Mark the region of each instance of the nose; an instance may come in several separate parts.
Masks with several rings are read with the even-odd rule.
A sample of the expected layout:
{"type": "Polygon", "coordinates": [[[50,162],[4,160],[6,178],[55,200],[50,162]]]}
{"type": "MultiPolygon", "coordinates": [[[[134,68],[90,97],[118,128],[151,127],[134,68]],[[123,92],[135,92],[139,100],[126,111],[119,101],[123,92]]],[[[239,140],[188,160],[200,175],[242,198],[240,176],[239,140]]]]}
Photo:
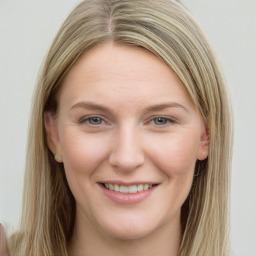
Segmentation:
{"type": "Polygon", "coordinates": [[[120,129],[114,136],[113,140],[112,149],[109,159],[110,164],[119,170],[124,172],[131,171],[137,168],[143,164],[144,162],[144,155],[141,143],[140,142],[138,131],[134,128],[125,127],[124,129],[120,129]]]}

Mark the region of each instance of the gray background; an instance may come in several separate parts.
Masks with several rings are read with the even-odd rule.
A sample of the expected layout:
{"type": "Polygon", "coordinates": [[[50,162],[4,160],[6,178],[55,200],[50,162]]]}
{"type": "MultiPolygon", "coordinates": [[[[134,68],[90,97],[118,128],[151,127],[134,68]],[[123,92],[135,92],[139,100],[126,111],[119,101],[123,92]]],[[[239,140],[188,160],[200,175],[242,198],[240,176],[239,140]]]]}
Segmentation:
{"type": "MultiPolygon", "coordinates": [[[[13,231],[17,225],[20,215],[27,128],[32,94],[38,71],[52,40],[61,24],[69,13],[80,1],[76,0],[46,0],[42,1],[28,0],[0,0],[0,220],[7,225],[9,232],[13,231]]],[[[231,229],[232,248],[235,256],[256,256],[256,161],[256,138],[255,134],[256,128],[256,67],[255,63],[256,57],[256,0],[183,0],[183,2],[197,19],[209,37],[223,67],[230,90],[233,102],[235,121],[235,135],[232,182],[231,229]]]]}

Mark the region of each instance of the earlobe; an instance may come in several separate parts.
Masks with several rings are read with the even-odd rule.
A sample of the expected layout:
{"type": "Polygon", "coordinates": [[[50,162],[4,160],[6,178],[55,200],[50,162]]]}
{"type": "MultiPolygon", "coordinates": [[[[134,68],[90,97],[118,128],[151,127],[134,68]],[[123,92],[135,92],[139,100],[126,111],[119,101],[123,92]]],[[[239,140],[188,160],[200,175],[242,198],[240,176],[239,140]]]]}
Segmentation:
{"type": "Polygon", "coordinates": [[[209,134],[207,129],[205,125],[204,124],[204,128],[203,131],[201,135],[200,142],[200,147],[198,152],[198,156],[197,159],[200,160],[204,160],[208,157],[209,149],[209,134]]]}
{"type": "Polygon", "coordinates": [[[44,123],[46,134],[47,140],[47,144],[50,150],[55,156],[55,159],[57,155],[58,156],[56,160],[56,161],[61,162],[62,162],[62,159],[59,157],[63,155],[62,154],[60,144],[58,131],[57,124],[56,114],[52,112],[48,111],[44,113],[44,123]]]}

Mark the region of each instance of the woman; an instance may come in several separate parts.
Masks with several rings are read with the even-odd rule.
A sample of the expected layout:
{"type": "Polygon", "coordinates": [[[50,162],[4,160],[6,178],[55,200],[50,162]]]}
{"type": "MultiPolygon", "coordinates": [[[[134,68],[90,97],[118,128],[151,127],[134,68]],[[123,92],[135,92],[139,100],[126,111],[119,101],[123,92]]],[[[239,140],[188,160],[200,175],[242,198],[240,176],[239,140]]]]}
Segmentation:
{"type": "Polygon", "coordinates": [[[46,255],[169,255],[212,256],[229,254],[228,239],[228,213],[229,175],[232,139],[230,106],[223,78],[209,45],[200,29],[189,13],[179,2],[170,0],[92,1],[87,0],[81,3],[64,22],[51,47],[35,92],[30,126],[24,192],[23,211],[20,231],[11,237],[9,247],[11,255],[27,256],[46,255]]]}

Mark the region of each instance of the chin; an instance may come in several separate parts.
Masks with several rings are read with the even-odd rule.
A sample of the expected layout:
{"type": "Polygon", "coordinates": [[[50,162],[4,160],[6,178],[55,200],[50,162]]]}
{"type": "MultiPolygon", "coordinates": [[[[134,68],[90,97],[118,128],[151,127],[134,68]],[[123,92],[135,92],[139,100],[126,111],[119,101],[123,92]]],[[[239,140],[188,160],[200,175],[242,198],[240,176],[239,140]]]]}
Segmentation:
{"type": "Polygon", "coordinates": [[[104,223],[101,223],[101,229],[105,231],[103,232],[106,234],[110,237],[120,240],[131,240],[142,239],[149,236],[153,234],[162,226],[161,222],[159,223],[155,220],[148,218],[144,215],[145,216],[129,216],[123,217],[119,219],[118,218],[114,218],[108,222],[107,223],[105,218],[104,223]]]}
{"type": "Polygon", "coordinates": [[[125,227],[124,226],[121,230],[120,228],[116,229],[113,230],[113,226],[112,229],[107,231],[109,236],[115,239],[120,240],[134,240],[141,239],[148,236],[152,233],[152,229],[151,229],[148,227],[137,227],[133,225],[125,227]]]}

